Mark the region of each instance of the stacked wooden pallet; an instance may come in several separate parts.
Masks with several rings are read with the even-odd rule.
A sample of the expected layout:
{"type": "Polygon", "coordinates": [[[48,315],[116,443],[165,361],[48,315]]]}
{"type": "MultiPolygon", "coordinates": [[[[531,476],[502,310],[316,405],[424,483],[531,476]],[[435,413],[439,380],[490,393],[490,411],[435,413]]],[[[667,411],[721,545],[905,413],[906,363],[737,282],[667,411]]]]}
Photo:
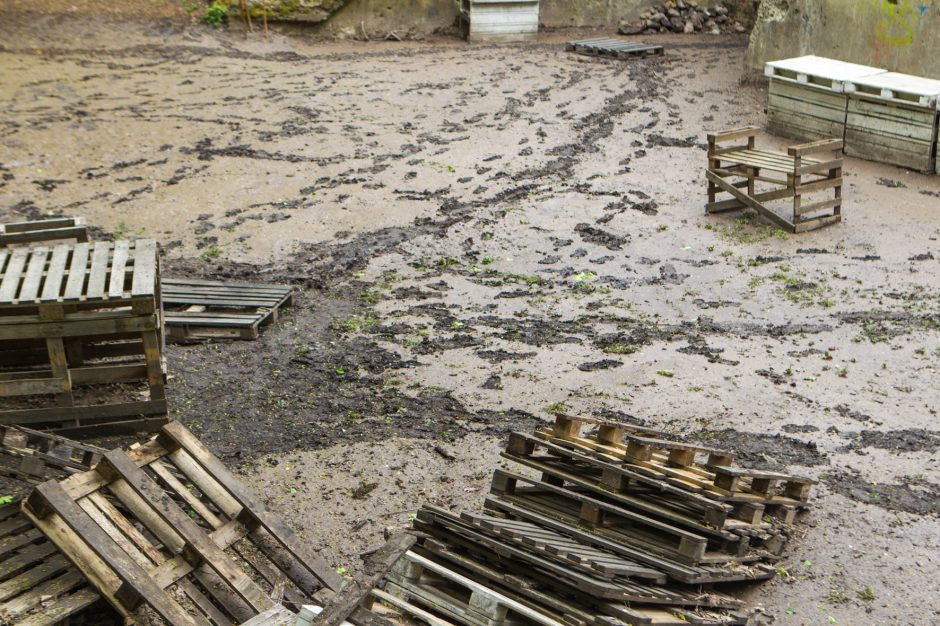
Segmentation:
{"type": "Polygon", "coordinates": [[[0,424],[42,424],[70,436],[102,435],[153,430],[166,421],[162,327],[157,246],[153,240],[67,244],[0,249],[0,397],[19,399],[20,407],[14,409],[9,401],[0,413],[0,424]],[[146,382],[146,396],[141,400],[134,385],[119,402],[101,401],[100,397],[79,387],[146,382]]]}
{"type": "Polygon", "coordinates": [[[848,99],[845,93],[845,82],[882,73],[887,70],[810,55],[766,63],[765,74],[769,79],[768,130],[774,134],[805,141],[835,138],[844,138],[848,99]]]}
{"type": "Polygon", "coordinates": [[[325,603],[320,623],[360,626],[392,626],[389,622],[362,607],[362,598],[414,542],[414,536],[396,536],[367,560],[368,583],[343,585],[344,581],[251,493],[182,425],[170,422],[153,439],[125,450],[108,451],[44,433],[17,428],[7,429],[3,444],[17,458],[41,457],[45,464],[25,475],[31,482],[43,475],[56,477],[38,485],[25,502],[0,506],[0,624],[15,626],[43,626],[65,623],[85,624],[164,623],[176,626],[211,624],[218,626],[292,626],[304,624],[302,606],[315,612],[325,603]]]}
{"type": "Polygon", "coordinates": [[[684,626],[688,624],[726,625],[747,623],[749,614],[740,601],[721,589],[728,583],[769,579],[790,535],[797,511],[807,508],[811,480],[786,474],[737,468],[727,451],[674,442],[626,425],[560,416],[552,428],[539,429],[533,434],[513,433],[503,457],[527,468],[526,474],[500,469],[494,472],[491,491],[482,512],[456,515],[430,505],[419,510],[414,526],[420,539],[393,568],[383,589],[375,589],[368,602],[408,618],[437,625],[460,624],[471,626],[534,623],[546,626],[644,624],[684,626]]]}
{"type": "Polygon", "coordinates": [[[72,562],[119,613],[130,619],[143,604],[169,624],[184,626],[200,623],[239,624],[265,614],[270,623],[292,623],[282,606],[284,602],[304,603],[319,589],[339,590],[341,579],[329,566],[308,550],[295,534],[251,493],[181,424],[171,421],[154,439],[126,451],[114,450],[104,453],[95,468],[59,481],[51,480],[37,486],[22,508],[34,524],[72,562]]]}
{"type": "Polygon", "coordinates": [[[79,243],[88,241],[88,235],[87,228],[81,218],[64,217],[51,219],[0,224],[0,247],[34,244],[38,242],[61,241],[71,240],[79,243]]]}
{"type": "Polygon", "coordinates": [[[925,173],[940,173],[936,157],[938,137],[938,118],[940,114],[940,81],[891,72],[844,81],[848,97],[845,142],[845,153],[865,159],[898,165],[925,173]]]}

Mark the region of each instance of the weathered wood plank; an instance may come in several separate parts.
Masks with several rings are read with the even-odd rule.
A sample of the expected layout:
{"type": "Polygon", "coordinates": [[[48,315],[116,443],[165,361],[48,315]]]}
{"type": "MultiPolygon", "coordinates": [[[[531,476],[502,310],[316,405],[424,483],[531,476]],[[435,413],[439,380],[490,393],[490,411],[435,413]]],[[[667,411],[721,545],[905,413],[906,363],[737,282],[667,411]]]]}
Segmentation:
{"type": "MultiPolygon", "coordinates": [[[[50,515],[57,515],[75,533],[81,537],[78,543],[88,546],[109,569],[110,577],[117,576],[122,584],[113,589],[103,588],[109,600],[127,612],[132,611],[141,599],[145,601],[163,618],[175,626],[196,626],[196,622],[154,582],[146,570],[141,567],[126,553],[117,546],[111,539],[65,491],[57,482],[49,481],[38,486],[26,502],[27,508],[39,528],[45,532],[48,527],[46,520],[50,515]]],[[[63,551],[69,553],[74,549],[71,544],[57,543],[63,551]]]]}
{"type": "Polygon", "coordinates": [[[90,248],[89,243],[79,243],[72,248],[72,253],[69,265],[68,278],[66,285],[64,297],[65,300],[76,300],[80,299],[83,293],[88,269],[88,260],[90,248]]]}
{"type": "Polygon", "coordinates": [[[270,513],[265,505],[254,496],[246,491],[241,484],[217,458],[183,426],[177,422],[171,422],[166,425],[161,432],[160,438],[170,446],[183,448],[227,490],[229,494],[243,506],[246,512],[252,516],[255,522],[263,527],[286,549],[298,558],[323,585],[334,591],[338,591],[342,585],[342,580],[337,573],[318,557],[309,554],[306,549],[290,528],[285,525],[279,518],[270,513]]]}
{"type": "Polygon", "coordinates": [[[59,300],[61,292],[62,284],[65,278],[65,269],[69,254],[69,246],[61,244],[54,248],[47,272],[42,292],[40,296],[40,300],[46,302],[59,300]]]}
{"type": "Polygon", "coordinates": [[[110,265],[110,278],[108,288],[108,298],[119,298],[123,297],[126,274],[126,267],[129,256],[129,242],[123,240],[115,242],[114,247],[113,254],[110,265]]]}

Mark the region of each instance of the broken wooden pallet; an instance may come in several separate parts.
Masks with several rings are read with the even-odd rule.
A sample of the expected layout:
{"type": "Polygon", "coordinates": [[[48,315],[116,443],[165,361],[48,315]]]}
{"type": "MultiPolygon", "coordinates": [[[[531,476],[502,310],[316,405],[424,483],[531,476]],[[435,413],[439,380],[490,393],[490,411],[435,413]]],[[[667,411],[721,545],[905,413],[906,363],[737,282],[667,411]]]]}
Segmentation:
{"type": "Polygon", "coordinates": [[[284,581],[293,583],[292,591],[306,598],[320,587],[338,590],[342,580],[324,561],[308,552],[291,530],[253,495],[181,424],[174,422],[166,424],[155,438],[128,451],[114,450],[105,453],[95,469],[38,485],[25,503],[24,510],[42,532],[58,546],[122,615],[129,616],[144,603],[170,624],[190,626],[207,619],[218,624],[241,623],[280,605],[284,581]]]}
{"type": "Polygon", "coordinates": [[[662,45],[649,44],[605,37],[571,41],[566,43],[566,50],[593,56],[605,56],[620,59],[664,55],[664,49],[662,45]]]}
{"type": "Polygon", "coordinates": [[[69,562],[52,542],[48,540],[20,510],[19,501],[0,507],[0,624],[12,626],[50,626],[67,622],[70,617],[79,613],[98,602],[100,597],[78,569],[69,562]]]}
{"type": "Polygon", "coordinates": [[[383,591],[374,590],[371,602],[383,602],[404,614],[435,626],[445,626],[452,623],[468,626],[507,626],[515,624],[541,624],[545,626],[568,624],[589,624],[597,626],[610,626],[619,620],[631,624],[683,624],[696,623],[713,626],[745,623],[743,618],[725,609],[707,609],[677,606],[661,606],[600,601],[592,603],[547,589],[527,575],[518,573],[505,566],[505,562],[491,560],[478,554],[470,554],[459,546],[437,537],[426,537],[393,568],[383,591]]]}
{"type": "Polygon", "coordinates": [[[72,218],[65,217],[49,219],[0,224],[0,247],[6,247],[19,244],[26,245],[41,242],[72,240],[79,242],[88,242],[88,236],[87,229],[82,218],[72,218]]]}
{"type": "Polygon", "coordinates": [[[290,286],[234,282],[165,278],[161,282],[167,338],[172,341],[185,342],[206,339],[256,339],[260,329],[276,322],[279,310],[283,307],[291,305],[293,300],[293,290],[290,286]]]}
{"type": "MultiPolygon", "coordinates": [[[[742,606],[740,601],[722,594],[701,593],[698,588],[659,584],[655,581],[630,580],[622,577],[603,575],[596,571],[577,566],[572,561],[534,550],[529,546],[516,544],[514,540],[507,541],[504,533],[490,530],[482,524],[473,523],[474,514],[465,514],[459,517],[436,507],[426,506],[418,511],[416,528],[450,545],[459,547],[467,553],[491,563],[498,563],[507,572],[533,580],[542,588],[555,590],[558,594],[568,597],[578,597],[590,604],[605,602],[677,606],[707,606],[715,608],[736,608],[742,606]]],[[[522,527],[509,520],[496,521],[490,516],[486,522],[503,528],[515,526],[517,530],[522,527]]],[[[603,558],[603,553],[597,550],[596,558],[603,558]]]]}
{"type": "MultiPolygon", "coordinates": [[[[612,552],[665,573],[672,579],[683,583],[696,584],[742,580],[759,580],[772,577],[774,569],[748,558],[722,562],[703,561],[705,553],[702,544],[707,545],[707,539],[695,535],[674,537],[672,546],[660,536],[650,533],[635,534],[632,528],[621,528],[583,524],[577,497],[565,498],[563,494],[550,495],[526,493],[501,493],[498,485],[493,494],[486,499],[484,507],[498,515],[526,521],[554,530],[583,543],[612,552]],[[676,555],[680,547],[694,554],[690,557],[676,555]],[[686,546],[681,544],[681,538],[687,538],[686,546]],[[700,563],[689,562],[697,557],[700,563]]],[[[496,478],[498,482],[515,477],[511,475],[496,478]]],[[[716,556],[713,550],[708,556],[716,556]]]]}
{"type": "Polygon", "coordinates": [[[42,482],[54,477],[63,477],[76,472],[89,470],[95,465],[105,450],[52,434],[16,426],[0,426],[0,474],[30,483],[42,482]]]}

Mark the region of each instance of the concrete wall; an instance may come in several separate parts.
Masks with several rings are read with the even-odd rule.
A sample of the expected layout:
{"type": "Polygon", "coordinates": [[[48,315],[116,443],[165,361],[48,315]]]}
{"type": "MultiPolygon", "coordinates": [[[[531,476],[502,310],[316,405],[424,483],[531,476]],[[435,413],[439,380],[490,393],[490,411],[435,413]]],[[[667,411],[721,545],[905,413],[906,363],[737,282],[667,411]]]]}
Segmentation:
{"type": "Polygon", "coordinates": [[[809,54],[880,67],[940,80],[940,0],[762,0],[757,21],[752,32],[746,58],[747,72],[750,78],[760,75],[767,61],[809,54]]]}
{"type": "MultiPolygon", "coordinates": [[[[617,26],[621,20],[631,21],[637,19],[640,13],[654,5],[662,5],[665,0],[540,0],[540,22],[548,27],[617,26]]],[[[699,6],[711,6],[718,0],[699,0],[699,6]]]]}

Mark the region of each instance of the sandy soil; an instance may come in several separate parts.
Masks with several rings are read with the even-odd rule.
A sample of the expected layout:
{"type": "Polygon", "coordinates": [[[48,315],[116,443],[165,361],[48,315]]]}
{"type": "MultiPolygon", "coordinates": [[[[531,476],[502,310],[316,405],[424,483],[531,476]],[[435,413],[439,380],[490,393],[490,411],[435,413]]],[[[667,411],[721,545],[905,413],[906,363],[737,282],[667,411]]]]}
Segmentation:
{"type": "Polygon", "coordinates": [[[327,44],[274,34],[270,41],[165,19],[134,23],[109,17],[44,16],[10,11],[0,25],[0,220],[55,214],[83,215],[106,236],[149,236],[163,241],[167,273],[248,278],[293,283],[302,291],[296,306],[257,342],[169,348],[173,412],[249,478],[337,566],[355,572],[359,554],[379,544],[386,528],[403,526],[422,501],[467,508],[480,503],[506,431],[530,427],[560,403],[573,412],[641,421],[683,437],[737,450],[744,462],[817,477],[816,507],[774,582],[741,592],[785,624],[928,624],[940,619],[935,577],[940,539],[940,432],[936,429],[940,356],[940,179],[848,158],[845,215],[841,225],[795,237],[735,215],[704,216],[704,130],[764,123],[765,89],[739,83],[745,38],[662,37],[670,51],[664,60],[613,62],[566,54],[559,33],[528,45],[483,46],[448,40],[327,44]]]}

